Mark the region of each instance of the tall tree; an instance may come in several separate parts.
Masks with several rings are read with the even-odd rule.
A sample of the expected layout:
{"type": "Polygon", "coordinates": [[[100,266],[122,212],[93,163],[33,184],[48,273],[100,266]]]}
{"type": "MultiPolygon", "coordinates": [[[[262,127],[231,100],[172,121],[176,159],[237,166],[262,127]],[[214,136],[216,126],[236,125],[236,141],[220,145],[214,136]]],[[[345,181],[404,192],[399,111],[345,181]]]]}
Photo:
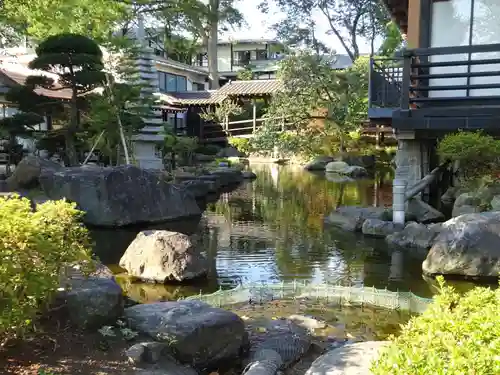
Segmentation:
{"type": "Polygon", "coordinates": [[[283,89],[273,97],[266,115],[268,119],[262,129],[254,139],[257,148],[268,150],[275,146],[297,152],[309,152],[314,145],[323,142],[326,137],[335,137],[342,151],[346,134],[359,126],[361,120],[366,117],[367,105],[367,87],[368,63],[367,59],[360,59],[351,67],[343,71],[331,70],[332,59],[319,58],[315,53],[304,51],[292,54],[282,61],[277,77],[282,81],[283,89]],[[286,118],[287,132],[281,133],[283,118],[286,118]]]}
{"type": "Polygon", "coordinates": [[[368,39],[373,47],[376,36],[380,34],[383,26],[388,21],[387,14],[379,0],[265,0],[259,6],[264,13],[268,11],[270,2],[274,2],[287,16],[284,20],[274,25],[278,35],[296,40],[300,39],[304,43],[318,51],[320,46],[316,29],[318,23],[329,25],[327,34],[335,36],[353,61],[360,56],[359,38],[368,39]]]}
{"type": "Polygon", "coordinates": [[[244,22],[244,16],[234,7],[236,0],[209,0],[205,2],[200,0],[178,0],[175,6],[171,3],[158,13],[161,19],[172,20],[172,14],[176,14],[178,24],[181,29],[190,33],[194,39],[200,41],[202,47],[206,48],[208,57],[208,67],[211,89],[219,89],[218,54],[219,31],[226,31],[231,27],[240,27],[244,22]]]}
{"type": "Polygon", "coordinates": [[[106,39],[116,26],[125,19],[132,8],[127,0],[119,1],[111,0],[3,0],[2,17],[7,20],[10,26],[27,35],[37,40],[43,40],[49,36],[64,33],[72,33],[90,36],[99,41],[106,39]]]}
{"type": "Polygon", "coordinates": [[[60,34],[49,37],[37,46],[36,51],[37,57],[28,64],[31,69],[39,69],[50,73],[57,74],[59,78],[57,83],[52,79],[45,76],[34,76],[28,77],[27,82],[35,86],[40,86],[46,89],[56,91],[66,88],[71,90],[70,115],[70,122],[66,130],[66,153],[70,165],[78,165],[78,160],[75,145],[74,138],[79,128],[79,96],[89,92],[104,83],[105,77],[103,70],[102,52],[99,46],[92,40],[84,36],[75,34],[60,34]]]}

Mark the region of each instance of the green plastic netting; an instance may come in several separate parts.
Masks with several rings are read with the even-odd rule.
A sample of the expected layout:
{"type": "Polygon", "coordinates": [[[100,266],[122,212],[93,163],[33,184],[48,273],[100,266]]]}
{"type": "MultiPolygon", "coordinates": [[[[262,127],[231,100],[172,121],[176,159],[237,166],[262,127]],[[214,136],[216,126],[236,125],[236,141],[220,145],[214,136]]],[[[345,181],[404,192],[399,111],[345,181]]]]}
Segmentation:
{"type": "Polygon", "coordinates": [[[342,305],[367,305],[396,310],[403,310],[418,314],[423,313],[433,299],[419,297],[411,292],[405,292],[384,290],[371,287],[357,287],[323,284],[313,284],[294,281],[294,282],[275,284],[253,284],[241,285],[229,290],[222,290],[209,294],[201,294],[187,297],[186,300],[200,300],[213,306],[222,307],[248,302],[254,302],[261,303],[273,300],[314,299],[321,300],[327,303],[342,305]]]}

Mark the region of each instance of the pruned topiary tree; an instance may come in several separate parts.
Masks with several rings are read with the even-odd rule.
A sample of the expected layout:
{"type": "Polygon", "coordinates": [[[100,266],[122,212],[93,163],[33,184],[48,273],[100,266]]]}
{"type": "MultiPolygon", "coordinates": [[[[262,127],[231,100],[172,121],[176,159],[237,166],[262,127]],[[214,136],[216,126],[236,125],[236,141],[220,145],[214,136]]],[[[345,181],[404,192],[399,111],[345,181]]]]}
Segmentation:
{"type": "Polygon", "coordinates": [[[36,49],[37,57],[28,64],[31,69],[37,69],[56,74],[60,77],[57,81],[44,75],[27,77],[26,84],[35,87],[42,87],[48,90],[58,91],[65,89],[71,89],[70,112],[70,120],[65,132],[66,138],[66,155],[70,165],[78,165],[78,160],[75,145],[75,136],[79,129],[79,97],[102,85],[105,81],[105,76],[103,69],[102,52],[98,44],[86,36],[68,33],[51,36],[42,42],[36,49]]]}

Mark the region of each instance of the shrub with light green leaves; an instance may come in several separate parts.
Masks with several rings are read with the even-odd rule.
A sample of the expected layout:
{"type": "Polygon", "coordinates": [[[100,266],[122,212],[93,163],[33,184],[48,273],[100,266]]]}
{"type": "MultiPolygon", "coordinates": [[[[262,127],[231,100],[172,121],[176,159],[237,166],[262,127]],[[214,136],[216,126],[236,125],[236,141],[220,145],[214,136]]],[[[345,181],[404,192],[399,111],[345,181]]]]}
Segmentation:
{"type": "Polygon", "coordinates": [[[82,212],[76,209],[74,204],[63,201],[49,201],[38,206],[34,213],[28,199],[16,197],[8,198],[2,197],[0,203],[0,343],[6,339],[22,336],[31,326],[37,314],[48,304],[59,287],[61,273],[65,266],[77,263],[84,266],[90,264],[90,239],[86,230],[79,222],[82,212]]]}
{"type": "Polygon", "coordinates": [[[240,152],[244,154],[248,154],[251,150],[251,146],[250,142],[248,138],[235,137],[231,137],[228,139],[228,143],[235,148],[240,152]]]}
{"type": "Polygon", "coordinates": [[[500,374],[500,289],[493,290],[485,287],[477,287],[463,295],[458,294],[452,287],[445,286],[442,278],[439,278],[440,292],[433,303],[421,316],[415,317],[404,327],[400,335],[383,351],[378,359],[372,365],[372,373],[376,375],[486,375],[500,374]]]}
{"type": "Polygon", "coordinates": [[[482,176],[493,172],[500,164],[500,142],[491,136],[479,131],[475,132],[459,131],[459,132],[447,135],[439,142],[437,150],[442,161],[449,160],[459,162],[461,172],[466,180],[472,180],[482,176]]]}

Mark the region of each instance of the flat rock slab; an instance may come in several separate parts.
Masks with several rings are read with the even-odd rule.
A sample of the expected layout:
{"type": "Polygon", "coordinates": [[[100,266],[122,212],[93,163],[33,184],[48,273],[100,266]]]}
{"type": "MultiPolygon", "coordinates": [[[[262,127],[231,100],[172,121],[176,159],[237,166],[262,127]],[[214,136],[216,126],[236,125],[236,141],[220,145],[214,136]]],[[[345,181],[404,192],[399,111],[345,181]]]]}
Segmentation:
{"type": "Polygon", "coordinates": [[[124,314],[133,329],[150,337],[157,341],[166,343],[170,346],[172,353],[176,360],[200,369],[215,366],[224,361],[226,362],[238,356],[247,336],[243,321],[235,314],[227,310],[216,308],[199,301],[179,301],[177,302],[163,302],[137,305],[126,309],[124,314]]]}
{"type": "Polygon", "coordinates": [[[315,360],[305,375],[371,375],[370,367],[373,360],[377,358],[380,349],[387,345],[388,341],[370,341],[345,345],[344,347],[332,350],[324,354],[315,360]]]}

